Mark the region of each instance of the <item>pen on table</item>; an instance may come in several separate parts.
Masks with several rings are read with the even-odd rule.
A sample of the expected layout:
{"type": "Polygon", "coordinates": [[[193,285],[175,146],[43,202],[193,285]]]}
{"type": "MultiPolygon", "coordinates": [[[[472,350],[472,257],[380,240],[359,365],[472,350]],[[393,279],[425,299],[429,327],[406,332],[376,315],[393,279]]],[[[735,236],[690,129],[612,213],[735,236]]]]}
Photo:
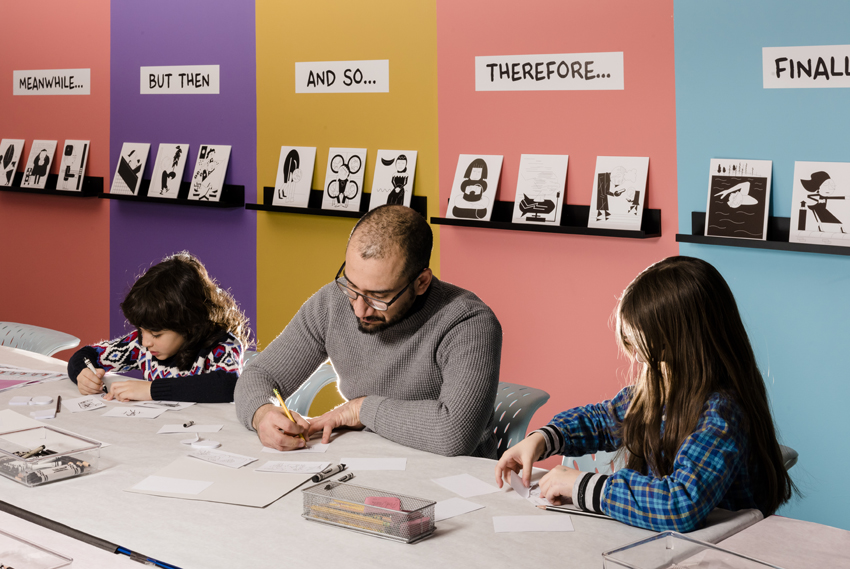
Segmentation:
{"type": "MultiPolygon", "coordinates": [[[[283,411],[289,420],[295,424],[296,423],[292,415],[286,405],[285,402],[277,388],[273,388],[273,392],[280,404],[283,411]]],[[[306,443],[307,439],[303,433],[298,434],[302,440],[306,443]]]]}
{"type": "Polygon", "coordinates": [[[183,424],[183,426],[184,428],[188,428],[194,425],[196,423],[192,420],[189,421],[183,424]]]}
{"type": "Polygon", "coordinates": [[[58,414],[60,412],[61,406],[61,402],[62,398],[60,394],[57,398],[57,402],[55,411],[54,415],[58,414]]]}
{"type": "MultiPolygon", "coordinates": [[[[84,362],[87,368],[97,377],[97,371],[90,360],[86,357],[85,356],[84,361],[84,362]]],[[[107,388],[105,384],[104,384],[102,388],[104,392],[107,392],[107,388]]]]}
{"type": "Polygon", "coordinates": [[[331,466],[323,470],[311,478],[312,482],[317,483],[325,479],[333,476],[346,469],[346,465],[342,463],[335,466],[331,466]]]}

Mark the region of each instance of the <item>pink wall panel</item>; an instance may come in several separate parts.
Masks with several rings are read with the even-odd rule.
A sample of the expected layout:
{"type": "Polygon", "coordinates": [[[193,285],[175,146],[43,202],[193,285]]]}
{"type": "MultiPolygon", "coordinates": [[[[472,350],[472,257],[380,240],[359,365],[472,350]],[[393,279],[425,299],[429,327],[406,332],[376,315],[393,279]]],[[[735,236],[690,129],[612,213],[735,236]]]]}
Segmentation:
{"type": "Polygon", "coordinates": [[[510,2],[438,0],[438,67],[441,212],[444,216],[459,153],[504,154],[504,162],[498,199],[513,202],[521,153],[570,154],[566,199],[571,204],[590,204],[596,155],[649,156],[648,207],[662,210],[662,238],[644,240],[543,234],[470,228],[442,227],[442,278],[474,291],[493,308],[505,329],[501,379],[545,389],[553,397],[535,416],[532,427],[545,423],[555,412],[613,396],[625,382],[627,362],[618,358],[609,318],[622,290],[643,267],[677,252],[675,111],[672,0],[656,2],[532,0],[521,3],[510,2]],[[606,52],[624,51],[625,91],[475,92],[474,56],[606,52]]]}

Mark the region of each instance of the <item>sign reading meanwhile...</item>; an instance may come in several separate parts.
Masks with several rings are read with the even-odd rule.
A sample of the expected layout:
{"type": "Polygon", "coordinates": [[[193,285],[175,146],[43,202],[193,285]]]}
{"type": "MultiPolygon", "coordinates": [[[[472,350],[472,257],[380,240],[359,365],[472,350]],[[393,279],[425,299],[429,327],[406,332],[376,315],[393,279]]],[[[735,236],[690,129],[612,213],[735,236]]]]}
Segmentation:
{"type": "Polygon", "coordinates": [[[91,69],[81,69],[35,70],[13,70],[13,95],[90,95],[90,82],[91,69]]]}

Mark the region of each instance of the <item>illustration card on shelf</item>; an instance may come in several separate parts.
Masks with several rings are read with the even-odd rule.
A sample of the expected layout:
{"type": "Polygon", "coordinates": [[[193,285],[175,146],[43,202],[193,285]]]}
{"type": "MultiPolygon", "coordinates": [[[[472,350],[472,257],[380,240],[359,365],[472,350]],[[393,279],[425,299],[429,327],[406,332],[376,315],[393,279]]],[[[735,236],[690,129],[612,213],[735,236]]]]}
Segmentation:
{"type": "Polygon", "coordinates": [[[46,186],[47,178],[57,145],[57,141],[34,140],[31,146],[24,173],[23,180],[21,184],[21,188],[29,188],[42,189],[46,186]]]}
{"type": "Polygon", "coordinates": [[[231,150],[231,145],[201,145],[192,178],[189,200],[193,200],[218,202],[220,200],[231,150]]]}
{"type": "Polygon", "coordinates": [[[328,210],[359,211],[361,201],[367,149],[339,148],[330,148],[324,185],[322,208],[328,210]]]}
{"type": "Polygon", "coordinates": [[[598,156],[596,166],[588,227],[597,228],[632,230],[640,230],[645,199],[649,157],[620,157],[598,156]]]}
{"type": "Polygon", "coordinates": [[[308,207],[316,156],[316,147],[302,147],[282,146],[276,177],[275,188],[272,205],[304,208],[308,207]]]}
{"type": "Polygon", "coordinates": [[[771,186],[772,160],[711,159],[708,199],[706,214],[705,236],[710,236],[765,240],[767,235],[768,206],[771,186]]]}
{"type": "Polygon", "coordinates": [[[522,154],[520,161],[512,222],[545,225],[559,225],[564,200],[569,155],[534,155],[522,154]]]}
{"type": "Polygon", "coordinates": [[[25,141],[21,139],[3,139],[0,143],[0,166],[0,186],[11,186],[14,182],[15,177],[25,141]]]}
{"type": "Polygon", "coordinates": [[[791,224],[789,242],[833,245],[850,247],[850,179],[850,163],[818,162],[801,162],[797,161],[794,170],[791,224]]]}
{"type": "Polygon", "coordinates": [[[177,198],[179,193],[189,149],[189,144],[165,144],[161,143],[158,148],[157,155],[152,175],[151,186],[148,191],[148,197],[167,198],[177,198]]]}
{"type": "Polygon", "coordinates": [[[447,213],[448,218],[482,221],[489,221],[492,215],[493,206],[500,176],[503,156],[499,155],[462,155],[459,158],[450,197],[447,213]]]}
{"type": "Polygon", "coordinates": [[[110,192],[114,194],[137,195],[140,187],[150,147],[150,143],[123,143],[110,192]]]}
{"type": "Polygon", "coordinates": [[[64,144],[59,171],[57,186],[57,190],[74,191],[82,191],[82,187],[88,158],[90,149],[90,141],[72,140],[66,140],[64,144]]]}
{"type": "Polygon", "coordinates": [[[385,204],[395,204],[409,207],[412,199],[417,155],[416,151],[378,150],[371,190],[371,195],[369,207],[370,210],[385,204]]]}

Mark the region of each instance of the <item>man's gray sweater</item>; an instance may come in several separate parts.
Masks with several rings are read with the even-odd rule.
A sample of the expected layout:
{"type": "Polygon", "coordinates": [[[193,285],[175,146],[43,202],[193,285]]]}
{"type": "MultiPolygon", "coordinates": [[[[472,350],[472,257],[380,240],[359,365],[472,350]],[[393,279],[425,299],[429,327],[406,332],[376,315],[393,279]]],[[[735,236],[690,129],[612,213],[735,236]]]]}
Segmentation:
{"type": "Polygon", "coordinates": [[[372,335],[361,332],[348,299],[333,282],[324,286],[305,303],[279,336],[249,363],[236,385],[235,398],[238,417],[250,430],[254,412],[269,401],[273,386],[278,388],[287,398],[329,357],[339,377],[339,390],[348,400],[365,396],[360,412],[360,421],[369,429],[388,439],[407,446],[447,456],[468,455],[496,458],[494,403],[498,385],[502,336],[500,324],[491,309],[471,292],[433,278],[429,290],[418,299],[406,317],[388,328],[372,335]]]}

